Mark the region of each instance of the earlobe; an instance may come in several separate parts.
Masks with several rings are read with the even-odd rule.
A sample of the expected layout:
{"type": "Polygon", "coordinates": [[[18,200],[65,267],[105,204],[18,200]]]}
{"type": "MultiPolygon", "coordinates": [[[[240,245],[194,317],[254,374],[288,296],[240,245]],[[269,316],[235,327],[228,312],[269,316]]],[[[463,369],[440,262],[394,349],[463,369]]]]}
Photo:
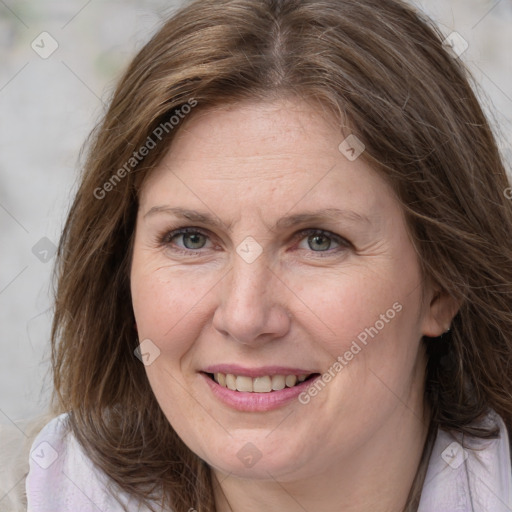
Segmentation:
{"type": "Polygon", "coordinates": [[[431,300],[423,319],[422,334],[429,337],[438,337],[450,330],[452,321],[460,308],[460,303],[446,292],[442,291],[436,291],[431,300]]]}

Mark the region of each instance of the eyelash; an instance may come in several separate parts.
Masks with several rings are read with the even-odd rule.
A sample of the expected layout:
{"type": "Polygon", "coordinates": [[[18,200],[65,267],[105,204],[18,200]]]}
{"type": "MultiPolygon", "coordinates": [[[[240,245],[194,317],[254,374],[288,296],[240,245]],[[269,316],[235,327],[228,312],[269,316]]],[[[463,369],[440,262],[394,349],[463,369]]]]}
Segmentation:
{"type": "MultiPolygon", "coordinates": [[[[300,231],[293,236],[293,241],[299,240],[299,241],[314,234],[323,236],[329,239],[333,240],[341,246],[333,250],[319,251],[310,251],[321,256],[322,257],[332,256],[333,252],[337,253],[340,251],[353,247],[351,243],[342,237],[331,232],[316,228],[308,228],[300,231]],[[322,253],[326,253],[326,255],[322,256],[322,253]]],[[[186,227],[166,232],[158,236],[157,242],[160,247],[166,247],[170,248],[172,240],[180,235],[189,234],[199,234],[208,238],[210,237],[206,232],[198,228],[192,227],[186,227]]],[[[173,247],[171,251],[191,256],[192,254],[199,255],[203,248],[194,250],[195,249],[185,249],[177,247],[173,247]]]]}

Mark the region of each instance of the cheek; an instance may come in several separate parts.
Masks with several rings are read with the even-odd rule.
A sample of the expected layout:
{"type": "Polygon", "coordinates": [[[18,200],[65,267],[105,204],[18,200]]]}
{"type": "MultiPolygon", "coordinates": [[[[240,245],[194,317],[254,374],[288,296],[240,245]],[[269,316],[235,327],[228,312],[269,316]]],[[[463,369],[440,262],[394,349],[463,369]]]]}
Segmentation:
{"type": "Polygon", "coordinates": [[[329,328],[335,339],[353,340],[358,339],[364,343],[369,330],[374,333],[373,327],[382,334],[389,331],[398,326],[403,326],[405,321],[411,320],[411,315],[416,317],[418,297],[416,293],[398,283],[394,286],[390,286],[388,279],[376,278],[374,274],[360,275],[353,277],[346,276],[336,287],[331,287],[328,297],[318,288],[316,298],[312,300],[323,324],[329,328]]]}
{"type": "Polygon", "coordinates": [[[191,279],[181,278],[169,268],[144,268],[140,265],[132,271],[131,284],[134,311],[140,343],[148,339],[158,347],[157,354],[145,368],[147,377],[156,399],[168,420],[183,438],[190,426],[183,413],[184,407],[194,416],[201,412],[194,410],[195,404],[183,390],[188,388],[182,365],[185,364],[187,354],[198,337],[201,324],[198,314],[198,303],[205,292],[196,287],[187,285],[191,279]]]}
{"type": "Polygon", "coordinates": [[[211,286],[203,285],[204,280],[192,278],[190,275],[186,276],[165,267],[155,268],[136,268],[132,271],[131,282],[132,298],[139,339],[150,339],[157,345],[162,353],[170,355],[168,361],[176,361],[180,354],[187,350],[191,339],[196,339],[195,328],[199,329],[201,325],[197,318],[201,299],[211,286]]]}
{"type": "Polygon", "coordinates": [[[201,291],[196,283],[202,283],[200,278],[192,276],[190,271],[172,263],[159,248],[153,247],[149,240],[151,236],[145,232],[143,227],[136,230],[130,276],[131,296],[139,332],[149,337],[152,335],[159,338],[164,330],[168,330],[190,310],[198,300],[198,295],[201,291]]]}
{"type": "Polygon", "coordinates": [[[328,295],[321,293],[320,287],[316,286],[315,293],[311,300],[322,321],[317,323],[318,328],[326,333],[322,344],[329,356],[331,367],[333,359],[337,359],[343,367],[337,366],[338,371],[348,372],[359,382],[367,381],[374,372],[400,387],[408,379],[416,361],[421,335],[421,292],[419,268],[413,254],[404,250],[401,257],[396,256],[377,268],[360,268],[330,281],[336,285],[330,287],[328,295]]]}

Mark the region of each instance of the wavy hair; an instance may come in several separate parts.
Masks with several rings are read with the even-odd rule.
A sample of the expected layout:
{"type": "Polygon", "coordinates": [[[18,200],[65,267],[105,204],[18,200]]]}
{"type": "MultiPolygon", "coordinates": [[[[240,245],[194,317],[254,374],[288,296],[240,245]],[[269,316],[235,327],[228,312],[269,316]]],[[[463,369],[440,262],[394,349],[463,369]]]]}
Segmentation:
{"type": "Polygon", "coordinates": [[[249,99],[262,101],[290,96],[317,103],[340,123],[340,143],[346,122],[366,147],[363,157],[389,182],[401,204],[424,278],[457,299],[460,305],[449,334],[438,339],[424,338],[428,359],[424,394],[431,408],[430,433],[405,510],[416,511],[435,433],[440,428],[478,437],[491,437],[497,432],[476,427],[477,421],[492,409],[512,428],[512,204],[504,192],[510,185],[494,136],[473,90],[473,82],[465,66],[442,46],[443,36],[432,21],[400,0],[197,0],[178,10],[137,54],[118,83],[105,116],[91,135],[78,189],[66,221],[58,251],[52,345],[55,413],[69,412],[69,427],[94,462],[122,489],[151,508],[158,501],[178,512],[215,512],[210,468],[181,441],[161,411],[134,350],[138,345],[131,302],[129,275],[138,196],[143,178],[159,163],[182,124],[169,122],[172,117],[181,118],[187,104],[197,103],[188,116],[203,109],[249,99]],[[143,155],[139,150],[150,138],[157,144],[143,155]]]}

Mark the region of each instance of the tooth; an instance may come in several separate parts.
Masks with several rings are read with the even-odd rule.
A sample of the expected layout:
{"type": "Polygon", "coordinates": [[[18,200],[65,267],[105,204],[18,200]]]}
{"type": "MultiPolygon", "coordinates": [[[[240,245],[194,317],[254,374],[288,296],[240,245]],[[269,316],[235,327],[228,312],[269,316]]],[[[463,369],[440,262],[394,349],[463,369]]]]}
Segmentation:
{"type": "Polygon", "coordinates": [[[231,390],[236,391],[236,378],[235,376],[231,374],[227,374],[226,377],[226,387],[231,390]]]}
{"type": "Polygon", "coordinates": [[[272,388],[272,390],[281,390],[285,388],[285,376],[281,375],[274,375],[271,380],[272,388]]]}
{"type": "Polygon", "coordinates": [[[253,379],[246,376],[238,376],[231,374],[225,374],[218,372],[213,375],[216,382],[220,385],[234,391],[247,392],[256,392],[263,393],[282,390],[286,387],[293,387],[298,383],[303,382],[307,377],[306,373],[297,376],[293,375],[286,376],[282,375],[265,376],[259,377],[253,379]]]}
{"type": "Polygon", "coordinates": [[[272,382],[270,377],[269,376],[266,376],[262,377],[258,377],[253,380],[253,391],[256,392],[271,392],[272,388],[272,382]]]}
{"type": "Polygon", "coordinates": [[[290,376],[286,376],[285,383],[287,387],[292,387],[296,384],[297,380],[297,377],[294,375],[288,375],[290,376]]]}
{"type": "Polygon", "coordinates": [[[252,378],[244,376],[237,376],[236,379],[236,390],[244,392],[252,392],[253,390],[253,382],[252,378]]]}

